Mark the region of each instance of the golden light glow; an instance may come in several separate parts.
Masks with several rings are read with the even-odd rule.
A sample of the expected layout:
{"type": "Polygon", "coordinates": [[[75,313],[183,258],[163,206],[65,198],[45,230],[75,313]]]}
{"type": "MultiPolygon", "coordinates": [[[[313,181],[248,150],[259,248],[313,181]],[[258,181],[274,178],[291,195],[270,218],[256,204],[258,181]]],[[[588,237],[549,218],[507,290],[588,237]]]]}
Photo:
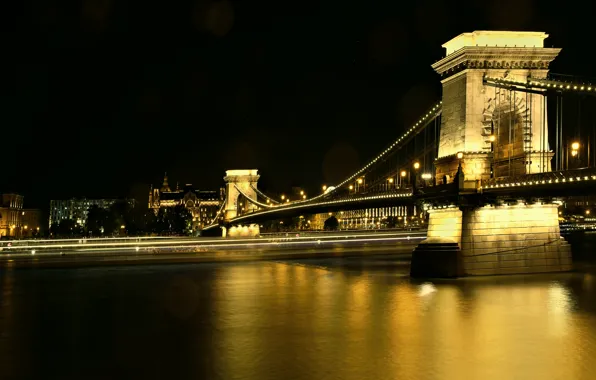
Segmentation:
{"type": "Polygon", "coordinates": [[[579,143],[577,142],[573,142],[571,146],[573,150],[578,150],[579,148],[579,143]]]}
{"type": "Polygon", "coordinates": [[[388,178],[388,182],[391,183],[395,182],[394,181],[394,179],[392,178],[388,178]]]}
{"type": "Polygon", "coordinates": [[[573,157],[577,156],[578,152],[577,150],[572,150],[571,154],[573,157]]]}
{"type": "Polygon", "coordinates": [[[281,200],[284,200],[285,199],[285,195],[282,194],[281,196],[281,200]]]}
{"type": "Polygon", "coordinates": [[[490,135],[489,138],[490,141],[493,142],[495,141],[496,137],[494,135],[490,135]]]}
{"type": "Polygon", "coordinates": [[[585,211],[586,215],[590,215],[591,211],[590,210],[586,210],[586,213],[585,211]]]}
{"type": "Polygon", "coordinates": [[[463,157],[463,153],[462,152],[458,152],[457,154],[457,158],[460,159],[464,158],[463,157]]]}
{"type": "Polygon", "coordinates": [[[304,195],[304,191],[302,189],[300,192],[300,195],[304,195]]]}
{"type": "Polygon", "coordinates": [[[363,182],[363,180],[364,179],[360,178],[357,180],[358,184],[362,184],[363,182]]]}
{"type": "Polygon", "coordinates": [[[414,168],[414,169],[418,170],[420,168],[420,164],[419,162],[415,162],[413,166],[414,168]]]}
{"type": "Polygon", "coordinates": [[[325,185],[323,185],[322,188],[323,191],[326,191],[327,190],[327,186],[325,185]]]}
{"type": "Polygon", "coordinates": [[[349,185],[349,189],[352,190],[353,189],[353,185],[349,185]]]}
{"type": "Polygon", "coordinates": [[[427,180],[432,178],[432,175],[429,173],[423,173],[421,176],[421,178],[427,180]]]}
{"type": "Polygon", "coordinates": [[[302,195],[302,198],[305,199],[306,199],[306,195],[302,195]]]}
{"type": "Polygon", "coordinates": [[[402,170],[400,174],[402,178],[403,177],[406,177],[407,173],[405,170],[402,170]]]}

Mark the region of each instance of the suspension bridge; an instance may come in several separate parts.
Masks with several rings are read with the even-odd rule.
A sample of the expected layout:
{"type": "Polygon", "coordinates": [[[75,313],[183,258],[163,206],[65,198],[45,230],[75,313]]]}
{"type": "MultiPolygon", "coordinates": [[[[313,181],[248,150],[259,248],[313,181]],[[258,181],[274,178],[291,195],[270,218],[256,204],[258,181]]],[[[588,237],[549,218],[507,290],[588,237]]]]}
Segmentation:
{"type": "Polygon", "coordinates": [[[571,269],[571,257],[569,247],[559,234],[557,207],[561,197],[584,194],[596,189],[596,155],[593,151],[596,140],[595,87],[587,80],[549,72],[550,63],[560,54],[561,49],[543,47],[547,34],[540,32],[512,32],[476,31],[458,36],[444,44],[446,56],[431,66],[441,78],[443,97],[400,136],[357,171],[336,185],[309,199],[281,202],[257,190],[258,170],[228,171],[225,177],[227,196],[216,218],[227,226],[257,224],[264,221],[307,214],[368,209],[384,210],[379,216],[401,207],[415,205],[429,214],[428,237],[413,254],[412,275],[449,276],[562,271],[571,269]]]}

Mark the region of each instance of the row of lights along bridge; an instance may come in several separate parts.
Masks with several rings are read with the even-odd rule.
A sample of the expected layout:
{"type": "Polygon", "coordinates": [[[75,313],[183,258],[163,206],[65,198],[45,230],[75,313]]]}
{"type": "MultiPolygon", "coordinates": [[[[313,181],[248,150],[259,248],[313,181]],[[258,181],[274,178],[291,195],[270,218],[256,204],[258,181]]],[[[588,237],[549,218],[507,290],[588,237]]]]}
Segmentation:
{"type": "MultiPolygon", "coordinates": [[[[388,190],[392,188],[398,188],[406,186],[409,182],[409,172],[405,170],[401,170],[399,174],[396,178],[392,177],[387,178],[387,182],[386,186],[388,190]]],[[[354,183],[349,185],[349,190],[356,192],[362,189],[363,191],[366,187],[365,177],[359,177],[354,183]]],[[[569,154],[574,158],[578,157],[579,153],[580,145],[578,142],[573,142],[570,146],[569,154]]],[[[427,181],[432,179],[432,174],[428,173],[423,173],[420,179],[427,181]]],[[[280,197],[282,202],[289,203],[291,198],[283,194],[280,197]]],[[[296,200],[306,200],[307,196],[302,189],[300,192],[300,199],[296,200]]],[[[420,163],[416,161],[413,165],[416,174],[420,168],[420,163]]],[[[496,139],[494,135],[490,135],[489,139],[491,143],[494,143],[496,139]]],[[[464,156],[461,152],[456,156],[460,159],[464,156]]],[[[323,185],[322,189],[324,193],[327,189],[327,186],[323,185]]],[[[267,204],[270,204],[270,200],[267,198],[267,204]]],[[[567,163],[569,158],[567,155],[567,163]]]]}

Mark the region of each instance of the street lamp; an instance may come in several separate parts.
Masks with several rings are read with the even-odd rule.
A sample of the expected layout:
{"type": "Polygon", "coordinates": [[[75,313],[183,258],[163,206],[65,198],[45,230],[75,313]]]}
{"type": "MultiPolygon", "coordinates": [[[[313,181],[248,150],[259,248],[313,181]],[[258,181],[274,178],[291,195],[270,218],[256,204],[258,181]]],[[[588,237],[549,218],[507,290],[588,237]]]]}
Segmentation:
{"type": "Polygon", "coordinates": [[[403,187],[405,183],[404,183],[406,175],[407,175],[407,172],[404,170],[403,169],[400,173],[401,180],[400,182],[400,186],[403,187]]]}
{"type": "Polygon", "coordinates": [[[300,192],[300,195],[304,195],[304,191],[302,189],[300,192]]]}
{"type": "Polygon", "coordinates": [[[413,165],[414,169],[417,170],[420,168],[420,164],[419,162],[415,162],[413,165]]]}
{"type": "Polygon", "coordinates": [[[306,199],[306,195],[304,193],[302,196],[303,199],[306,199]]]}
{"type": "Polygon", "coordinates": [[[327,186],[325,185],[323,185],[322,188],[323,191],[326,191],[327,190],[327,186]]]}
{"type": "Polygon", "coordinates": [[[457,154],[457,158],[461,160],[463,158],[463,154],[462,152],[458,152],[457,154]]]}
{"type": "Polygon", "coordinates": [[[281,197],[282,202],[285,198],[285,195],[282,194],[281,197]]]}
{"type": "MultiPolygon", "coordinates": [[[[572,142],[571,145],[571,151],[570,153],[573,158],[578,157],[580,145],[579,142],[572,142]]],[[[569,169],[569,159],[567,154],[567,169],[569,169]]],[[[568,153],[569,155],[569,152],[568,153]]]]}
{"type": "Polygon", "coordinates": [[[494,135],[490,135],[489,137],[489,141],[492,143],[493,142],[495,142],[496,138],[494,135]]]}

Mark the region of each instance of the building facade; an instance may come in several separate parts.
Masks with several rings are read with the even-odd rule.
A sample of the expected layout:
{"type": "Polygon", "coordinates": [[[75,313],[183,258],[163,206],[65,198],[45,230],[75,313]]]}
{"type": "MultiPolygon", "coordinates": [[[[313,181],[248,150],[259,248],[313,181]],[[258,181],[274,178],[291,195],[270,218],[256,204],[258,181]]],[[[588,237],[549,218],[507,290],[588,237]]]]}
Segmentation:
{"type": "Polygon", "coordinates": [[[23,208],[24,202],[24,196],[17,194],[1,194],[0,199],[0,238],[25,238],[38,236],[42,230],[41,217],[41,210],[35,209],[27,209],[23,208]]]}
{"type": "MultiPolygon", "coordinates": [[[[72,198],[74,199],[62,200],[50,200],[50,208],[49,227],[53,224],[58,224],[63,220],[71,219],[81,226],[85,226],[87,221],[88,211],[90,207],[95,206],[106,209],[112,206],[119,199],[100,199],[72,198]]],[[[134,206],[134,200],[125,200],[133,206],[134,206]]]]}
{"type": "Polygon", "coordinates": [[[193,229],[200,229],[205,226],[210,225],[214,220],[225,199],[225,191],[222,187],[217,191],[207,191],[194,189],[191,184],[187,184],[182,188],[176,186],[175,191],[171,189],[168,182],[168,177],[166,172],[161,188],[155,188],[151,187],[149,194],[149,200],[148,207],[153,210],[157,214],[160,208],[169,208],[181,205],[187,208],[192,215],[192,223],[193,229]]]}

